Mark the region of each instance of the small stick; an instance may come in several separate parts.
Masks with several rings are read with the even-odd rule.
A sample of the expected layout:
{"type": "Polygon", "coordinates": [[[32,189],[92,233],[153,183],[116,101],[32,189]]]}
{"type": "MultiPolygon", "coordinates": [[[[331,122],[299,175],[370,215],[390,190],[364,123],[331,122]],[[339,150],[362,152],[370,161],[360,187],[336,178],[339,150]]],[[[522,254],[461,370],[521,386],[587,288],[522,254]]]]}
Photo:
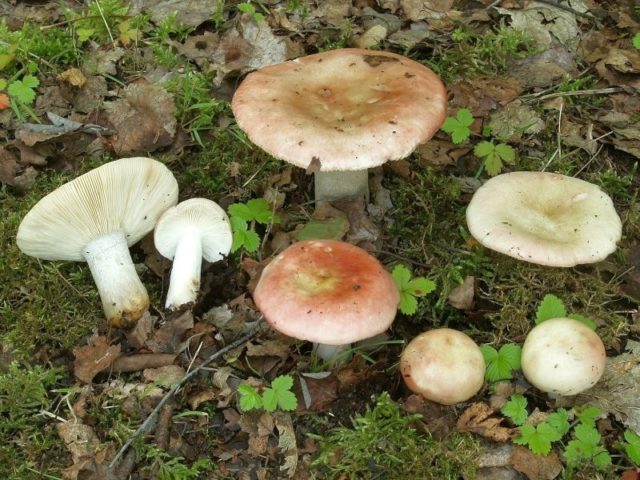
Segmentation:
{"type": "Polygon", "coordinates": [[[169,445],[169,441],[171,429],[171,421],[174,409],[173,401],[165,404],[160,411],[156,428],[155,438],[158,449],[166,451],[169,445]]]}
{"type": "Polygon", "coordinates": [[[117,453],[109,465],[109,469],[113,469],[118,463],[123,455],[131,445],[136,438],[145,433],[153,426],[159,412],[163,407],[185,383],[195,376],[201,369],[221,357],[226,353],[242,345],[253,338],[258,333],[258,328],[256,325],[250,332],[208,357],[204,362],[187,374],[167,392],[146,419],[123,445],[117,453]]]}

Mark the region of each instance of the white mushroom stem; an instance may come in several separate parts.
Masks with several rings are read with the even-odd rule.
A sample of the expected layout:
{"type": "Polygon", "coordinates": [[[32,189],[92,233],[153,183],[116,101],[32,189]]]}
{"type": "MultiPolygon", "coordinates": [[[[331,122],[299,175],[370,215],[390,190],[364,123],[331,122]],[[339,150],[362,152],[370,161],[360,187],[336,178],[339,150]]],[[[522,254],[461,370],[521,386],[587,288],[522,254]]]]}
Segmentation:
{"type": "Polygon", "coordinates": [[[344,363],[350,359],[351,353],[346,352],[351,348],[351,344],[337,345],[332,345],[313,342],[313,353],[327,363],[327,364],[332,366],[338,363],[344,363]]]}
{"type": "Polygon", "coordinates": [[[165,308],[170,309],[175,309],[181,306],[196,300],[200,285],[201,268],[202,258],[202,247],[201,236],[198,230],[194,228],[185,231],[177,245],[173,260],[173,265],[170,278],[170,283],[165,304],[165,308]]]}
{"type": "Polygon", "coordinates": [[[368,169],[363,170],[343,171],[319,172],[315,172],[315,198],[316,202],[323,201],[332,201],[340,199],[351,198],[362,196],[369,200],[368,169]]]}
{"type": "Polygon", "coordinates": [[[149,300],[147,292],[140,280],[132,260],[124,233],[119,230],[99,237],[89,242],[83,249],[83,255],[90,269],[99,293],[107,320],[114,325],[123,325],[140,318],[149,305],[149,300]]]}

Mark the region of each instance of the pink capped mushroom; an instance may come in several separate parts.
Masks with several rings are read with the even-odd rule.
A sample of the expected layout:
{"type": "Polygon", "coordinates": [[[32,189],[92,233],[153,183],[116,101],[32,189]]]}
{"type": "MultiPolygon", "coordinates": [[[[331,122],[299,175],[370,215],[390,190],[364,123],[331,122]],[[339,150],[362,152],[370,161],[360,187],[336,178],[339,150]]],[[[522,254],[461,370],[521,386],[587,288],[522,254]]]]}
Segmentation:
{"type": "MultiPolygon", "coordinates": [[[[399,300],[399,292],[391,276],[378,261],[364,250],[348,243],[330,240],[309,240],[293,244],[273,259],[263,271],[253,296],[256,305],[273,328],[285,335],[323,345],[341,346],[372,337],[385,331],[394,320],[399,300]]],[[[315,352],[327,361],[331,361],[338,348],[321,348],[315,352]]]]}
{"type": "Polygon", "coordinates": [[[237,90],[232,101],[232,108],[238,124],[253,142],[272,155],[300,167],[315,171],[315,200],[319,201],[369,195],[367,168],[379,166],[388,161],[406,157],[420,144],[430,139],[438,130],[446,117],[447,97],[443,83],[433,71],[420,63],[395,53],[350,48],[327,51],[263,68],[248,75],[237,90]]]}

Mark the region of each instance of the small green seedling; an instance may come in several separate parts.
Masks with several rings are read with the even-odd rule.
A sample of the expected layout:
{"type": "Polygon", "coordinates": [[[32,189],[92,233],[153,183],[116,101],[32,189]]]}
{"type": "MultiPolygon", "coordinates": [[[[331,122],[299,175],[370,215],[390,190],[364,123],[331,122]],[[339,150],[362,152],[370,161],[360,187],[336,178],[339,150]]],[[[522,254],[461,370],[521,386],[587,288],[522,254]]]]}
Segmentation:
{"type": "Polygon", "coordinates": [[[575,313],[567,314],[565,306],[562,300],[553,294],[547,294],[537,308],[535,321],[536,325],[550,319],[567,317],[581,322],[593,330],[596,330],[596,323],[591,319],[580,314],[575,313]]]}
{"type": "Polygon", "coordinates": [[[233,241],[231,251],[234,252],[242,247],[248,252],[254,252],[258,250],[260,243],[260,238],[255,229],[255,223],[265,224],[266,225],[280,222],[280,216],[274,213],[272,208],[265,199],[253,199],[245,203],[236,203],[229,206],[228,211],[233,233],[233,241]]]}
{"type": "Polygon", "coordinates": [[[501,381],[509,380],[513,378],[512,371],[521,369],[521,354],[522,348],[518,345],[509,343],[504,345],[498,350],[488,345],[484,345],[480,347],[482,353],[486,364],[485,377],[488,382],[493,383],[501,381]]]}
{"type": "Polygon", "coordinates": [[[624,437],[626,441],[622,445],[626,454],[633,463],[638,467],[640,467],[640,436],[629,430],[624,431],[624,437]]]}
{"type": "Polygon", "coordinates": [[[519,427],[520,436],[513,440],[515,444],[527,446],[533,453],[540,455],[548,455],[551,449],[552,443],[561,440],[564,435],[569,431],[568,413],[565,409],[561,408],[549,415],[546,421],[540,423],[535,426],[530,424],[524,424],[519,427]]]}
{"type": "Polygon", "coordinates": [[[474,120],[472,113],[467,108],[462,108],[457,112],[455,117],[448,117],[443,124],[441,128],[443,131],[451,135],[452,143],[459,144],[469,139],[471,132],[469,127],[471,126],[474,120]]]}
{"type": "Polygon", "coordinates": [[[484,159],[484,167],[488,175],[493,176],[499,174],[502,170],[504,163],[513,164],[515,161],[515,150],[511,147],[503,143],[494,144],[493,141],[482,141],[474,147],[474,154],[478,157],[484,159]]]}
{"type": "Polygon", "coordinates": [[[255,6],[248,2],[242,2],[237,5],[238,10],[251,16],[251,17],[255,23],[259,23],[265,20],[264,15],[256,10],[255,6]]]}
{"type": "Polygon", "coordinates": [[[7,88],[7,92],[11,100],[11,106],[14,112],[20,121],[23,122],[25,118],[24,111],[36,121],[40,122],[37,116],[30,107],[33,103],[36,97],[36,93],[35,89],[39,86],[40,82],[34,75],[26,75],[20,80],[15,80],[10,83],[7,88]]]}
{"type": "Polygon", "coordinates": [[[237,388],[240,395],[239,405],[242,410],[247,411],[261,408],[268,412],[273,412],[279,409],[285,411],[291,411],[297,409],[297,399],[295,395],[291,390],[293,386],[293,378],[289,375],[282,375],[275,378],[271,384],[271,388],[265,388],[261,394],[256,391],[252,386],[246,384],[242,384],[237,388]]]}
{"type": "Polygon", "coordinates": [[[567,443],[564,454],[567,462],[567,466],[572,469],[579,467],[584,461],[591,461],[596,468],[600,470],[605,469],[612,464],[610,455],[606,449],[601,445],[601,436],[595,427],[580,423],[574,429],[574,434],[575,438],[567,443]]]}
{"type": "Polygon", "coordinates": [[[528,413],[526,409],[527,403],[527,399],[523,395],[517,394],[513,394],[510,398],[503,406],[501,409],[501,413],[507,417],[510,418],[514,425],[522,426],[528,417],[528,413]]]}
{"type": "Polygon", "coordinates": [[[410,269],[403,265],[396,265],[392,272],[392,276],[400,293],[400,298],[399,309],[403,314],[412,315],[417,311],[417,297],[422,297],[433,291],[437,285],[434,282],[424,277],[412,277],[412,273],[410,269]]]}
{"type": "Polygon", "coordinates": [[[637,49],[640,50],[640,32],[637,32],[634,36],[632,42],[633,46],[637,49]]]}

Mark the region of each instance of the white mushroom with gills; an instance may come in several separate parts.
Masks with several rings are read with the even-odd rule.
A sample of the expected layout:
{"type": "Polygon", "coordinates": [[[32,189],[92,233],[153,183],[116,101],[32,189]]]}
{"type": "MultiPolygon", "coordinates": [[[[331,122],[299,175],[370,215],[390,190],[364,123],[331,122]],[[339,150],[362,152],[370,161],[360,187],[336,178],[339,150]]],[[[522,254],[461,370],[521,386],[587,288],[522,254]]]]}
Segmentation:
{"type": "Polygon", "coordinates": [[[405,383],[409,389],[431,401],[446,405],[451,405],[465,401],[477,394],[483,386],[486,365],[481,351],[477,344],[468,336],[462,332],[448,328],[441,328],[424,332],[411,340],[402,353],[400,361],[400,372],[405,383]]]}
{"type": "Polygon", "coordinates": [[[315,201],[328,201],[357,196],[368,196],[368,168],[379,166],[388,161],[406,157],[420,144],[425,142],[437,132],[446,117],[447,95],[443,83],[434,72],[422,64],[403,56],[389,52],[350,48],[327,51],[266,67],[249,74],[236,91],[232,101],[232,109],[238,124],[253,142],[272,155],[300,167],[316,171],[315,182],[315,201]]]}
{"type": "Polygon", "coordinates": [[[521,364],[524,376],[530,383],[541,391],[566,396],[578,394],[594,386],[604,373],[606,361],[606,351],[602,341],[596,332],[578,320],[562,317],[543,321],[532,329],[527,336],[522,349],[521,364]]]}
{"type": "Polygon", "coordinates": [[[24,254],[48,260],[86,261],[90,269],[99,292],[106,318],[114,327],[125,327],[135,323],[149,306],[148,294],[137,273],[128,248],[151,231],[162,212],[176,204],[178,197],[178,185],[172,173],[161,163],[149,158],[134,157],[112,161],[74,179],[41,199],[27,214],[20,224],[17,235],[17,245],[24,254]]]}
{"type": "Polygon", "coordinates": [[[466,211],[467,224],[473,237],[484,246],[515,258],[540,265],[563,267],[569,267],[601,261],[614,251],[622,233],[622,225],[610,197],[596,185],[582,180],[554,173],[540,172],[511,172],[493,177],[476,191],[466,211]]]}
{"type": "Polygon", "coordinates": [[[229,220],[223,209],[215,202],[202,198],[193,198],[184,201],[164,212],[158,221],[154,234],[154,243],[159,253],[173,262],[165,308],[176,309],[181,306],[195,301],[200,288],[201,266],[203,258],[209,262],[217,262],[229,253],[232,243],[232,232],[229,220]]]}
{"type": "Polygon", "coordinates": [[[331,364],[334,360],[343,347],[384,332],[394,320],[399,300],[399,293],[393,279],[380,262],[364,250],[349,243],[331,240],[309,240],[295,243],[276,256],[263,271],[253,295],[256,305],[270,325],[276,330],[291,337],[320,344],[316,347],[316,354],[331,364]]]}

